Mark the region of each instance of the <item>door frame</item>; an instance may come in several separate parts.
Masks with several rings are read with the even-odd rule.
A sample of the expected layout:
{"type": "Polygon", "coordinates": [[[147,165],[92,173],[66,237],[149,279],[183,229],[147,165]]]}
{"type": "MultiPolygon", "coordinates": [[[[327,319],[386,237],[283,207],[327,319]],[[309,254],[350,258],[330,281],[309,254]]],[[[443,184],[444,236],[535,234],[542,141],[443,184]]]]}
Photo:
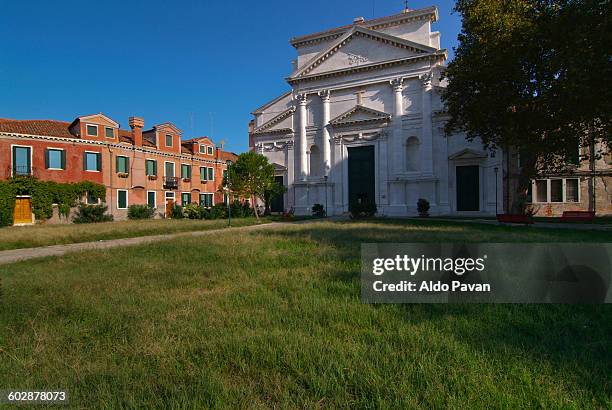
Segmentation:
{"type": "Polygon", "coordinates": [[[369,146],[374,146],[374,200],[379,210],[381,209],[380,194],[380,186],[378,161],[379,155],[379,145],[378,141],[369,141],[360,140],[350,143],[342,142],[342,194],[343,198],[342,203],[343,212],[349,212],[349,193],[348,156],[348,149],[369,146]]]}
{"type": "Polygon", "coordinates": [[[485,176],[485,167],[483,161],[478,159],[458,159],[456,160],[452,160],[449,167],[450,176],[449,177],[449,182],[452,182],[452,189],[449,196],[449,202],[451,206],[451,212],[456,215],[464,215],[468,216],[473,215],[479,215],[485,213],[486,208],[484,198],[486,185],[485,176]],[[477,211],[458,211],[457,194],[457,175],[456,168],[462,166],[478,166],[479,170],[478,174],[479,182],[478,202],[479,210],[477,211]]]}

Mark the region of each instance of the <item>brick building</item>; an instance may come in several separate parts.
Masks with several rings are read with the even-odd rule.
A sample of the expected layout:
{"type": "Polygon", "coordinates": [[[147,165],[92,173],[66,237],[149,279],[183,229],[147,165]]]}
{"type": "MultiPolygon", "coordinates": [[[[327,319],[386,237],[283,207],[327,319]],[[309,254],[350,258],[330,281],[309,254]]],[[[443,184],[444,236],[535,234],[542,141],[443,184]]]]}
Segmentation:
{"type": "MultiPolygon", "coordinates": [[[[106,198],[83,198],[88,203],[104,201],[108,205],[109,211],[117,220],[126,219],[128,206],[134,204],[148,204],[156,208],[159,216],[165,216],[173,204],[199,203],[209,206],[225,201],[220,188],[228,159],[234,161],[237,156],[218,147],[207,136],[186,140],[182,139],[182,131],[170,123],[156,125],[149,129],[144,129],[144,119],[136,117],[129,118],[130,130],[121,129],[119,123],[101,113],[76,118],[72,123],[47,120],[22,120],[0,119],[0,179],[6,179],[16,175],[29,175],[40,179],[61,182],[77,182],[86,180],[103,184],[107,187],[106,198]]],[[[26,210],[28,197],[19,199],[26,202],[26,210]]]]}

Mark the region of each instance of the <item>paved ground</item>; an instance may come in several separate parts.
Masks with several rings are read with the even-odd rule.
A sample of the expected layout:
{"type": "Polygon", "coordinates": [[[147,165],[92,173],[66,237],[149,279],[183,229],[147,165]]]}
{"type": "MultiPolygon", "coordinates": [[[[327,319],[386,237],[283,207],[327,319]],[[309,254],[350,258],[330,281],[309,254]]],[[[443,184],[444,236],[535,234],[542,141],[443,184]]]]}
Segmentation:
{"type": "MultiPolygon", "coordinates": [[[[552,222],[535,222],[531,225],[517,224],[503,224],[494,219],[469,219],[447,218],[432,217],[427,219],[429,220],[462,223],[474,223],[491,225],[508,226],[522,227],[545,228],[566,229],[593,230],[604,231],[612,231],[612,224],[590,224],[574,223],[552,222]]],[[[424,220],[421,218],[409,217],[404,219],[424,220]]]]}
{"type": "Polygon", "coordinates": [[[52,256],[60,256],[70,252],[94,249],[105,249],[117,247],[131,246],[160,241],[169,240],[182,237],[195,237],[230,231],[247,231],[271,229],[292,225],[298,223],[303,223],[309,221],[301,221],[293,223],[276,222],[258,225],[253,225],[241,227],[189,232],[185,232],[173,234],[165,234],[119,239],[105,240],[90,242],[48,246],[44,247],[0,251],[0,265],[36,258],[52,256]]]}

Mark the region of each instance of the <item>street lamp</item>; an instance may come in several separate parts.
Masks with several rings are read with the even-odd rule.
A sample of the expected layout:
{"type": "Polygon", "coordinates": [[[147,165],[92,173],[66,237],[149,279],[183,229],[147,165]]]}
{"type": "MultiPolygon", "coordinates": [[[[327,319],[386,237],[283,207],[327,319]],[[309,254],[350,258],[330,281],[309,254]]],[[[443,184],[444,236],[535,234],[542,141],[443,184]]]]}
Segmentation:
{"type": "Polygon", "coordinates": [[[328,176],[326,175],[325,174],[324,179],[325,185],[324,183],[325,191],[325,216],[328,216],[328,208],[327,191],[327,186],[328,176]]]}
{"type": "Polygon", "coordinates": [[[495,212],[497,218],[498,210],[498,167],[494,167],[495,179],[495,212]]]}
{"type": "Polygon", "coordinates": [[[230,167],[232,163],[229,159],[226,163],[227,165],[226,175],[227,177],[227,196],[228,218],[228,227],[231,227],[231,205],[230,196],[231,188],[230,171],[230,167]]]}

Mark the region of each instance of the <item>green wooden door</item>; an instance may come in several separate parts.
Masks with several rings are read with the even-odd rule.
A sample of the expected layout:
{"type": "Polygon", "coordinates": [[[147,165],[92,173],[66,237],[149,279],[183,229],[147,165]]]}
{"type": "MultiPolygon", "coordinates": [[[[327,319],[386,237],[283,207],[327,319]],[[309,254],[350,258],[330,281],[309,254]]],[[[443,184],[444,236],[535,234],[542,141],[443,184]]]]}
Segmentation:
{"type": "Polygon", "coordinates": [[[457,211],[479,211],[479,166],[456,166],[456,182],[457,204],[457,211]]]}
{"type": "MultiPolygon", "coordinates": [[[[270,205],[270,211],[273,212],[284,212],[284,194],[281,194],[276,196],[272,198],[270,205]]],[[[283,186],[284,184],[283,180],[283,176],[275,176],[275,183],[280,186],[283,186]]]]}
{"type": "Polygon", "coordinates": [[[375,194],[375,163],[374,146],[366,146],[362,147],[348,148],[348,179],[349,205],[355,203],[372,203],[376,201],[375,194]]]}

